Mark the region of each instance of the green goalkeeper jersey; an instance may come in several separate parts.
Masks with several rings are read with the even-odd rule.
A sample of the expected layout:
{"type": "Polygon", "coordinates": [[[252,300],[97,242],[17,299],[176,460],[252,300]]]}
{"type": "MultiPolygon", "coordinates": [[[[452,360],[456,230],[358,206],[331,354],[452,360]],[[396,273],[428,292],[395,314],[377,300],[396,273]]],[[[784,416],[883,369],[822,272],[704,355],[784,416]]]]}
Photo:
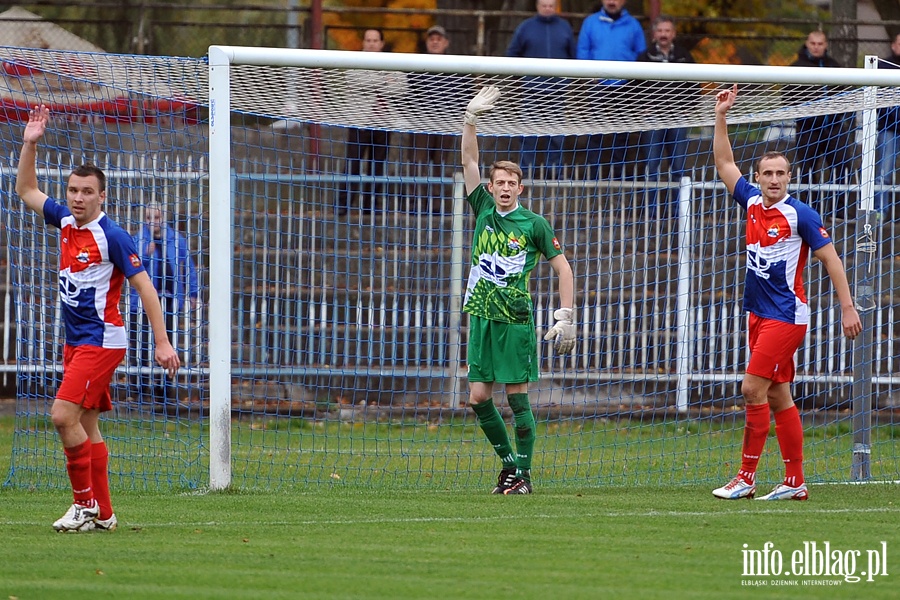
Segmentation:
{"type": "Polygon", "coordinates": [[[463,310],[472,315],[495,321],[510,323],[533,323],[533,305],[528,289],[529,276],[542,254],[549,259],[562,253],[560,245],[547,221],[541,216],[521,206],[503,217],[497,212],[493,196],[480,184],[467,198],[476,216],[472,253],[471,269],[467,284],[463,310]]]}

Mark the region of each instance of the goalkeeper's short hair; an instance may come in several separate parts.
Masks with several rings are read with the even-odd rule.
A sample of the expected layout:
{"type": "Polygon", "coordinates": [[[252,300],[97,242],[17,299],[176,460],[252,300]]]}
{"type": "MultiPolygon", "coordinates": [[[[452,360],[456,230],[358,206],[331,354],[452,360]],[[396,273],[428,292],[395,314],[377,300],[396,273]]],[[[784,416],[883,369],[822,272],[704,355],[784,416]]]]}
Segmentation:
{"type": "Polygon", "coordinates": [[[511,161],[505,160],[493,162],[489,171],[489,180],[493,181],[495,171],[502,170],[515,174],[518,178],[519,183],[521,183],[524,176],[523,172],[519,165],[511,161]]]}

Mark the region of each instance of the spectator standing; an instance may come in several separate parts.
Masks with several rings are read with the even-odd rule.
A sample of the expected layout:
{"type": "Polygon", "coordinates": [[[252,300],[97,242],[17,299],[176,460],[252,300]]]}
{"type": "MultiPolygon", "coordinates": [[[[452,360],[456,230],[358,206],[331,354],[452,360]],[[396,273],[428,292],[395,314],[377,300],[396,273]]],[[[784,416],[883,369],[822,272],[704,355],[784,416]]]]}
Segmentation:
{"type": "MultiPolygon", "coordinates": [[[[576,46],[575,37],[569,22],[557,14],[557,0],[536,0],[537,14],[523,21],[516,29],[507,50],[507,56],[531,58],[576,59],[576,46]]],[[[526,174],[532,167],[536,168],[539,162],[545,165],[551,177],[562,168],[562,154],[565,135],[542,136],[523,136],[519,165],[526,174]]],[[[527,107],[547,106],[546,97],[554,95],[553,79],[535,77],[525,79],[526,95],[522,104],[527,107]],[[528,96],[534,97],[533,102],[528,96]]],[[[557,103],[556,110],[560,108],[557,103]]]]}
{"type": "MultiPolygon", "coordinates": [[[[603,0],[603,6],[600,11],[589,16],[584,21],[578,36],[577,51],[577,58],[583,60],[636,61],[638,56],[646,50],[646,40],[640,24],[625,8],[626,0],[603,0]]],[[[591,177],[598,178],[602,175],[599,168],[602,150],[608,147],[612,168],[611,175],[624,169],[628,139],[627,133],[621,132],[607,135],[607,140],[600,133],[589,136],[587,148],[587,162],[592,168],[591,177]]],[[[626,80],[604,80],[600,82],[601,88],[597,108],[606,114],[615,114],[628,111],[627,102],[618,97],[626,80]]]]}
{"type": "MultiPolygon", "coordinates": [[[[436,177],[445,177],[448,165],[456,165],[454,154],[456,150],[455,136],[438,133],[414,133],[412,137],[412,160],[417,178],[436,177]]],[[[469,94],[465,87],[458,85],[462,76],[442,73],[409,73],[408,78],[408,85],[411,92],[418,98],[428,98],[432,105],[439,104],[442,110],[458,112],[466,106],[469,94]],[[435,94],[436,88],[441,90],[439,94],[435,94]]],[[[414,188],[410,202],[410,212],[416,212],[421,208],[420,203],[424,203],[434,213],[442,213],[441,198],[450,197],[449,190],[443,190],[441,185],[435,184],[418,183],[414,188]]],[[[427,30],[425,36],[425,53],[432,55],[445,55],[449,53],[451,42],[444,27],[435,24],[427,30]]]]}
{"type": "Polygon", "coordinates": [[[787,191],[791,176],[790,163],[781,152],[767,152],[756,161],[755,176],[757,187],[747,182],[736,164],[727,129],[727,114],[736,101],[738,89],[735,85],[717,94],[713,148],[717,173],[734,199],[746,212],[746,275],[744,289],[744,310],[748,312],[749,360],[741,386],[746,412],[741,464],[736,476],[728,483],[712,491],[714,496],[723,499],[754,498],[756,491],[756,469],[770,431],[770,411],[774,413],[775,431],[785,468],[784,480],[759,500],[807,500],[809,496],[803,473],[803,430],[799,412],[792,398],[791,387],[795,374],[794,355],[804,339],[810,318],[810,309],[804,288],[802,276],[810,251],[825,267],[840,304],[843,334],[851,341],[863,330],[843,265],[817,211],[793,198],[787,191]]]}
{"type": "MultiPolygon", "coordinates": [[[[835,182],[846,181],[844,175],[850,168],[851,151],[849,135],[851,116],[843,113],[812,116],[798,119],[796,123],[794,160],[800,185],[815,184],[828,178],[821,177],[822,173],[827,175],[837,169],[839,174],[835,182]],[[821,159],[822,163],[821,171],[816,168],[821,159]]],[[[821,31],[812,31],[791,66],[831,68],[840,68],[840,64],[828,54],[828,46],[826,34],[821,31]]],[[[826,207],[820,206],[818,194],[810,191],[804,201],[822,213],[826,207]]],[[[822,86],[816,97],[828,97],[831,93],[827,86],[822,86]]]]}
{"type": "MultiPolygon", "coordinates": [[[[174,344],[178,339],[185,340],[194,327],[181,327],[186,305],[195,310],[199,300],[199,285],[197,272],[186,238],[168,223],[163,207],[157,203],[150,203],[145,210],[145,221],[135,239],[139,256],[158,294],[167,333],[174,344]]],[[[132,287],[130,292],[131,334],[130,346],[134,357],[130,364],[139,367],[150,367],[152,354],[151,333],[146,317],[142,317],[140,298],[136,289],[132,287]]],[[[151,401],[162,403],[174,403],[179,400],[175,382],[166,376],[154,377],[149,373],[143,372],[137,376],[137,392],[134,397],[140,402],[151,401]]]]}
{"type": "Polygon", "coordinates": [[[156,345],[155,360],[173,377],[181,363],[167,336],[156,291],[137,255],[132,238],[102,211],[106,196],[106,176],[98,167],[88,164],[75,167],[65,185],[66,205],[51,198],[39,188],[36,167],[37,145],[44,135],[50,119],[50,110],[42,104],[30,111],[18,164],[15,190],[26,206],[42,218],[46,224],[59,229],[59,290],[65,333],[63,353],[63,377],[50,410],[50,417],[62,444],[74,502],[64,515],[53,523],[54,530],[79,532],[117,529],[117,519],[111,507],[108,476],[108,451],[99,427],[100,413],[112,410],[109,387],[113,374],[126,355],[127,335],[119,309],[121,288],[126,278],[137,290],[152,327],[156,345]]]}
{"type": "MultiPolygon", "coordinates": [[[[337,214],[344,215],[355,203],[356,198],[361,190],[363,195],[361,206],[363,210],[377,211],[379,199],[383,200],[384,185],[380,183],[375,185],[351,182],[349,178],[361,175],[364,162],[368,164],[368,176],[384,177],[390,141],[388,131],[381,129],[358,128],[352,127],[348,129],[345,171],[348,177],[336,210],[337,214]],[[374,191],[375,199],[371,195],[374,191]]],[[[374,71],[352,71],[348,71],[348,86],[358,100],[360,109],[376,113],[385,105],[384,97],[385,74],[374,71]]],[[[365,30],[362,45],[362,52],[382,52],[384,48],[384,40],[382,31],[374,28],[365,30]]]]}
{"type": "MultiPolygon", "coordinates": [[[[900,107],[893,106],[879,109],[877,125],[878,132],[877,141],[877,148],[876,185],[891,185],[895,183],[893,175],[895,171],[898,157],[900,157],[900,107]]],[[[900,33],[894,37],[891,46],[892,54],[879,60],[878,69],[900,69],[900,33]]],[[[882,191],[875,194],[875,209],[883,220],[890,219],[891,213],[893,192],[882,191]]]]}
{"type": "MultiPolygon", "coordinates": [[[[641,135],[648,141],[643,145],[646,151],[647,164],[646,173],[649,181],[659,181],[662,161],[664,156],[668,161],[670,179],[678,182],[685,173],[685,165],[688,145],[686,128],[671,128],[651,131],[641,135]]],[[[674,43],[677,34],[674,20],[668,16],[660,16],[653,20],[652,31],[653,41],[650,47],[639,55],[637,61],[642,62],[671,63],[694,63],[694,59],[688,50],[674,43]]],[[[655,188],[648,192],[648,213],[650,217],[656,217],[659,191],[655,188]]],[[[670,211],[671,216],[676,216],[677,205],[674,201],[676,195],[664,191],[664,205],[671,205],[675,210],[670,211]]],[[[664,208],[659,214],[666,213],[664,208]]]]}

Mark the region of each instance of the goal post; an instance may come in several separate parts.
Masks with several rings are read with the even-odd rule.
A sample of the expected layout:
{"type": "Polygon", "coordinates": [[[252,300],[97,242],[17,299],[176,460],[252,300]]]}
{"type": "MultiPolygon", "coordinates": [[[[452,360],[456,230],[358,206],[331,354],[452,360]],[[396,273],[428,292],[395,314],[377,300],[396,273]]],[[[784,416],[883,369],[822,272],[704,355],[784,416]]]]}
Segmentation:
{"type": "Polygon", "coordinates": [[[210,270],[215,276],[210,278],[209,369],[210,373],[209,408],[209,432],[210,444],[209,485],[212,490],[227,488],[231,482],[231,419],[232,401],[231,392],[232,372],[231,368],[232,354],[232,264],[233,254],[232,231],[233,195],[231,159],[231,136],[230,73],[228,63],[221,64],[219,55],[211,47],[209,57],[209,149],[210,171],[210,270]]]}

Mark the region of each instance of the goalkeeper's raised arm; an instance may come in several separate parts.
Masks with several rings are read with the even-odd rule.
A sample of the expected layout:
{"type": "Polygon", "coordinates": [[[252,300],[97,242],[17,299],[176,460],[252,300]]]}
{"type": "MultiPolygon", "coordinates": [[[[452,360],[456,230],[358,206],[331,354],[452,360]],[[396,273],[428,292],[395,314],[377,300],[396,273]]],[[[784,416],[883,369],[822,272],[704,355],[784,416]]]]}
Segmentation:
{"type": "Polygon", "coordinates": [[[493,109],[495,103],[500,96],[499,90],[492,85],[481,89],[478,93],[469,103],[465,112],[461,146],[462,163],[467,196],[472,193],[481,183],[481,177],[477,139],[476,124],[479,117],[493,109]]]}

